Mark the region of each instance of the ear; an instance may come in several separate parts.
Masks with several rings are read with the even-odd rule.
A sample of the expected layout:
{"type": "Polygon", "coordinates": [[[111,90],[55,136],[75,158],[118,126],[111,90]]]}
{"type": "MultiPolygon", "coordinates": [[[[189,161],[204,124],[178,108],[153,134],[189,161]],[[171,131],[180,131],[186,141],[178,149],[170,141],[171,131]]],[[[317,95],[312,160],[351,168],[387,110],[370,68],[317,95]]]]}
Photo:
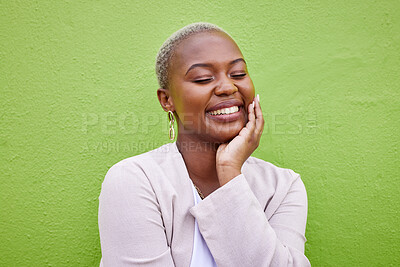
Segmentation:
{"type": "Polygon", "coordinates": [[[175,110],[175,109],[172,97],[171,98],[170,92],[168,89],[160,88],[157,91],[157,93],[158,99],[162,107],[166,112],[170,110],[170,111],[174,112],[175,110]]]}

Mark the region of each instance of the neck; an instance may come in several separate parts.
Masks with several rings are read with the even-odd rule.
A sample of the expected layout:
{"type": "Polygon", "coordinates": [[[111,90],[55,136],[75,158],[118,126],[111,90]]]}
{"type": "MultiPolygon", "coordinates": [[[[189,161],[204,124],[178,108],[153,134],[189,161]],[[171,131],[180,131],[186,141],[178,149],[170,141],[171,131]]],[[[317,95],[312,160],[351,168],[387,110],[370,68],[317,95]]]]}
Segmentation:
{"type": "Polygon", "coordinates": [[[191,135],[184,135],[180,134],[177,139],[176,144],[184,160],[188,172],[190,177],[195,184],[200,187],[203,186],[210,186],[219,184],[216,167],[216,153],[218,148],[218,144],[213,143],[199,140],[195,136],[191,135]]]}

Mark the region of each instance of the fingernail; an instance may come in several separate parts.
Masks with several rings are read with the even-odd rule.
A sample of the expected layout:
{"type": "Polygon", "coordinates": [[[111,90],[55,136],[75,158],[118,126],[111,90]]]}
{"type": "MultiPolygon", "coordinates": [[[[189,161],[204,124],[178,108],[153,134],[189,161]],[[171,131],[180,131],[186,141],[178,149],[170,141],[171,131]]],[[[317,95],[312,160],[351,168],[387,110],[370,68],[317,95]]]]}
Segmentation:
{"type": "Polygon", "coordinates": [[[260,98],[258,93],[257,95],[257,99],[259,103],[260,102],[260,98]]]}
{"type": "Polygon", "coordinates": [[[252,108],[256,107],[255,106],[255,102],[253,100],[252,104],[252,108]]]}

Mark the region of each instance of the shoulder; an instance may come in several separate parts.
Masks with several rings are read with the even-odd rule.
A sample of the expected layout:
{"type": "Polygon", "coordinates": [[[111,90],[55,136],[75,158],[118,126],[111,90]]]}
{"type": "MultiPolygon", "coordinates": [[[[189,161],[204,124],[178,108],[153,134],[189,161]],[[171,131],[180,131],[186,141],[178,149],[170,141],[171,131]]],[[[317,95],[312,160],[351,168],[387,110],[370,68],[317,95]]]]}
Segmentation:
{"type": "Polygon", "coordinates": [[[300,174],[291,169],[287,168],[279,167],[271,163],[261,159],[254,157],[249,157],[246,162],[245,167],[248,172],[260,174],[260,176],[266,179],[273,180],[276,182],[280,181],[284,181],[290,184],[300,178],[300,174]]]}
{"type": "Polygon", "coordinates": [[[271,163],[255,157],[249,157],[243,169],[242,170],[249,185],[262,206],[264,208],[268,218],[270,218],[282,204],[289,203],[296,203],[296,205],[300,205],[307,206],[307,195],[305,187],[301,179],[300,174],[291,169],[287,168],[279,167],[271,163]]]}
{"type": "Polygon", "coordinates": [[[244,166],[242,170],[253,191],[257,191],[261,194],[265,193],[266,191],[270,192],[272,190],[274,195],[276,194],[284,196],[289,192],[294,190],[297,191],[301,190],[302,194],[306,194],[305,186],[301,178],[300,174],[291,169],[277,166],[271,163],[261,159],[254,157],[249,157],[244,166]]]}
{"type": "Polygon", "coordinates": [[[175,146],[174,148],[174,143],[169,143],[144,153],[123,159],[120,161],[111,166],[110,171],[111,169],[120,168],[127,168],[138,167],[144,164],[149,164],[155,163],[151,161],[157,161],[157,159],[164,158],[164,159],[169,157],[168,156],[172,154],[173,155],[176,151],[175,146]]]}
{"type": "Polygon", "coordinates": [[[158,164],[160,164],[168,158],[168,155],[173,154],[175,151],[172,143],[169,143],[162,146],[147,152],[137,155],[123,159],[116,163],[111,166],[108,170],[106,174],[103,182],[111,182],[124,181],[128,177],[137,181],[146,177],[146,169],[153,168],[158,164]]]}

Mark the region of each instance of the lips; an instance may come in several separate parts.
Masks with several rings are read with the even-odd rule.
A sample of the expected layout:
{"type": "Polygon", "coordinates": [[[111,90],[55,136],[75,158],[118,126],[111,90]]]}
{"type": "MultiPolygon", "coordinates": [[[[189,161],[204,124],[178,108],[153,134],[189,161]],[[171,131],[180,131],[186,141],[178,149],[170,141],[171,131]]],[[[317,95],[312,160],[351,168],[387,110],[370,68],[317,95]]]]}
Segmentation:
{"type": "Polygon", "coordinates": [[[206,112],[206,116],[214,121],[223,123],[232,122],[240,120],[245,116],[243,106],[243,102],[238,100],[228,100],[219,103],[209,108],[206,112]]]}

